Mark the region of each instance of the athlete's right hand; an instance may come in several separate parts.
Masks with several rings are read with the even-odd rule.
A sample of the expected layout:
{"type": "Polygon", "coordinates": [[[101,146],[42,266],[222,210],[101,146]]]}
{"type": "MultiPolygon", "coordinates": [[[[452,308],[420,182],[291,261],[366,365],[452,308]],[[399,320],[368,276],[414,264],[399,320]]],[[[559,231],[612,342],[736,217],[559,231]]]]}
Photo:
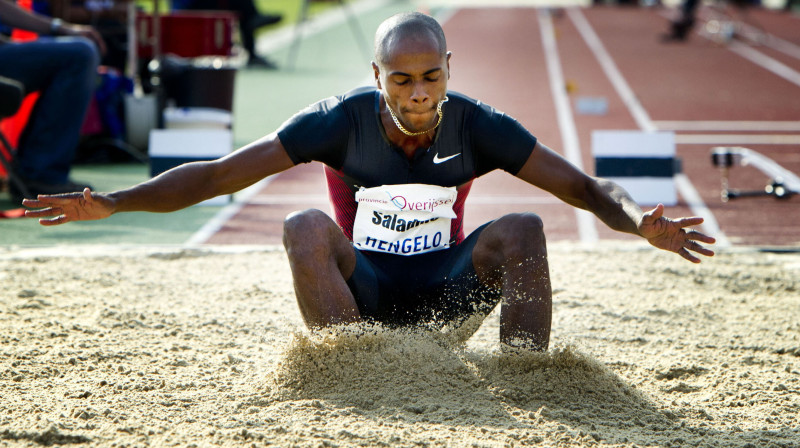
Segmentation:
{"type": "Polygon", "coordinates": [[[89,188],[85,188],[82,193],[71,193],[55,195],[39,195],[37,199],[24,199],[22,203],[25,207],[34,208],[38,210],[27,210],[24,216],[32,218],[40,218],[39,223],[46,226],[58,225],[74,221],[96,220],[106,218],[112,214],[114,207],[114,201],[104,195],[92,192],[89,188]]]}

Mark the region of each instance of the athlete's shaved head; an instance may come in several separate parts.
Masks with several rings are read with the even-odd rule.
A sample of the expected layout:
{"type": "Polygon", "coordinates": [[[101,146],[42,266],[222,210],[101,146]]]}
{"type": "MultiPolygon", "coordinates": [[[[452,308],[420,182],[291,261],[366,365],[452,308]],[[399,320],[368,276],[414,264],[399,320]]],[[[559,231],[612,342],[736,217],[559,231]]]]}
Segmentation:
{"type": "Polygon", "coordinates": [[[375,57],[375,61],[380,64],[386,63],[389,51],[393,44],[403,38],[411,36],[420,36],[427,33],[436,39],[439,45],[439,51],[444,58],[447,51],[447,47],[444,32],[441,26],[435,19],[428,15],[416,12],[408,12],[395,15],[385,20],[378,28],[376,32],[374,45],[375,57]]]}

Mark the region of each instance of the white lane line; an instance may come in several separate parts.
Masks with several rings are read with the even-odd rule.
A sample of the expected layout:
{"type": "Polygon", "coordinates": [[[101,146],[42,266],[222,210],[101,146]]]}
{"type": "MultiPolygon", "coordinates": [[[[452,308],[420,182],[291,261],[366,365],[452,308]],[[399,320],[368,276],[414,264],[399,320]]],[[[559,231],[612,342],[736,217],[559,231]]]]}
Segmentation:
{"type": "Polygon", "coordinates": [[[538,15],[551,91],[554,99],[559,127],[566,158],[578,168],[583,169],[582,159],[578,135],[569,100],[564,87],[565,83],[549,10],[545,9],[538,9],[538,15]]]}
{"type": "MultiPolygon", "coordinates": [[[[554,99],[559,127],[566,158],[578,168],[583,169],[582,158],[578,136],[568,97],[564,88],[565,84],[549,9],[538,9],[538,18],[549,78],[551,91],[554,99]]],[[[594,243],[599,239],[594,216],[589,212],[581,209],[575,208],[577,222],[580,241],[584,243],[594,243]]]]}
{"type": "MultiPolygon", "coordinates": [[[[738,41],[731,41],[727,43],[727,48],[731,51],[759,66],[779,76],[796,85],[800,86],[800,73],[779,61],[760,52],[750,46],[738,41]]],[[[763,42],[757,42],[792,57],[800,59],[800,48],[796,45],[778,38],[770,34],[766,33],[763,42]]],[[[715,41],[714,35],[705,30],[705,26],[702,26],[694,33],[711,41],[715,41]]],[[[746,29],[752,33],[754,28],[748,25],[746,29]]],[[[666,14],[661,14],[662,17],[668,20],[671,18],[666,14]]],[[[703,18],[707,18],[708,14],[703,14],[703,18]]]]}
{"type": "Polygon", "coordinates": [[[195,246],[203,244],[222,228],[226,222],[238,213],[243,207],[249,203],[250,199],[273,180],[278,175],[272,175],[239,192],[234,195],[234,202],[224,207],[211,219],[185,242],[184,245],[189,246],[195,246]]]}
{"type": "Polygon", "coordinates": [[[782,78],[800,87],[800,73],[788,66],[766,55],[743,43],[733,41],[728,44],[728,49],[733,52],[782,78]]]}
{"type": "Polygon", "coordinates": [[[657,131],[649,115],[641,104],[615,64],[599,38],[580,10],[576,8],[568,8],[567,13],[577,28],[582,37],[595,56],[598,62],[620,97],[629,110],[640,129],[647,131],[657,131]]]}
{"type": "Polygon", "coordinates": [[[795,132],[800,131],[800,121],[713,121],[709,120],[685,121],[666,121],[652,121],[658,130],[670,131],[729,131],[746,132],[750,131],[757,132],[795,132]]]}
{"type": "Polygon", "coordinates": [[[703,217],[704,221],[702,225],[707,234],[708,234],[716,239],[715,247],[726,248],[731,247],[731,243],[725,234],[722,232],[716,219],[712,212],[707,207],[699,194],[691,182],[685,174],[676,174],[674,179],[681,195],[687,203],[694,214],[703,217]]]}
{"type": "Polygon", "coordinates": [[[758,144],[771,145],[796,145],[800,144],[800,135],[794,134],[697,134],[679,134],[674,137],[677,144],[690,144],[743,145],[754,145],[758,144]]]}
{"type": "MultiPolygon", "coordinates": [[[[758,46],[765,46],[796,59],[800,59],[800,46],[780,38],[764,30],[750,24],[741,21],[737,21],[734,26],[739,29],[736,36],[745,39],[758,46]]],[[[704,8],[700,10],[699,18],[705,23],[699,23],[697,33],[710,40],[717,40],[715,34],[708,31],[708,24],[713,21],[720,22],[735,22],[729,18],[720,18],[707,9],[704,8]]],[[[662,17],[670,19],[668,15],[662,13],[662,17]]]]}
{"type": "MultiPolygon", "coordinates": [[[[582,13],[578,8],[568,8],[567,13],[586,43],[592,51],[610,81],[639,126],[644,131],[652,132],[657,130],[655,125],[631,89],[597,35],[582,13]]],[[[713,214],[704,203],[689,179],[684,174],[675,176],[676,186],[680,194],[695,215],[702,217],[705,221],[702,225],[704,232],[717,239],[717,247],[727,247],[731,244],[719,226],[717,221],[713,214]]]]}
{"type": "MultiPolygon", "coordinates": [[[[728,49],[753,63],[794,84],[800,86],[800,73],[790,67],[750,46],[739,41],[732,40],[726,43],[728,49]]],[[[800,58],[800,47],[767,33],[763,42],[757,42],[794,58],[800,58]]],[[[707,31],[705,26],[701,26],[694,33],[712,41],[716,41],[715,36],[707,31]]],[[[748,25],[745,29],[745,35],[752,34],[756,28],[748,25]]],[[[708,19],[709,15],[703,12],[702,17],[708,21],[716,19],[708,19]]]]}
{"type": "Polygon", "coordinates": [[[744,32],[743,35],[752,42],[758,45],[765,45],[788,56],[792,57],[796,59],[800,59],[800,46],[780,38],[772,34],[759,29],[749,24],[741,23],[744,32]]]}
{"type": "MultiPolygon", "coordinates": [[[[739,34],[744,38],[756,45],[763,45],[793,58],[800,59],[800,46],[780,38],[772,34],[748,24],[739,22],[741,23],[736,24],[741,26],[743,32],[739,34]]],[[[697,30],[695,33],[709,40],[718,41],[714,33],[710,33],[706,28],[708,22],[715,21],[719,21],[719,19],[714,18],[706,10],[701,9],[699,16],[703,23],[698,23],[697,30]]],[[[659,15],[668,20],[672,20],[671,14],[664,12],[659,15]]]]}

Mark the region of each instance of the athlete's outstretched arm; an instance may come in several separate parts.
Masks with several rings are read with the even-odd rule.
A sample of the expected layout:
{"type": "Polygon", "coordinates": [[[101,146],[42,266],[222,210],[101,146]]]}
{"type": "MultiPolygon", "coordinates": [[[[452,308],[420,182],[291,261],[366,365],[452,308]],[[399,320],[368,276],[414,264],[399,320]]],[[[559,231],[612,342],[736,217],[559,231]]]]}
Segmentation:
{"type": "Polygon", "coordinates": [[[589,176],[543,144],[537,142],[536,147],[517,176],[527,182],[551,193],[573,206],[590,211],[612,229],[641,236],[648,240],[653,246],[678,253],[684,258],[696,263],[701,261],[691,251],[707,256],[712,256],[714,252],[702,246],[699,242],[711,244],[715,242],[713,238],[695,230],[685,229],[703,223],[702,217],[694,217],[671,219],[663,216],[663,204],[645,213],[625,190],[617,184],[606,179],[589,176]]]}
{"type": "Polygon", "coordinates": [[[57,195],[41,195],[36,199],[25,199],[22,205],[39,210],[28,210],[25,216],[39,218],[42,225],[55,225],[74,221],[103,219],[115,213],[132,211],[169,212],[178,210],[217,196],[233,193],[247,187],[268,176],[290,168],[293,164],[277,135],[273,133],[215,161],[188,163],[169,170],[154,178],[129,188],[110,193],[99,193],[88,191],[57,195]]]}

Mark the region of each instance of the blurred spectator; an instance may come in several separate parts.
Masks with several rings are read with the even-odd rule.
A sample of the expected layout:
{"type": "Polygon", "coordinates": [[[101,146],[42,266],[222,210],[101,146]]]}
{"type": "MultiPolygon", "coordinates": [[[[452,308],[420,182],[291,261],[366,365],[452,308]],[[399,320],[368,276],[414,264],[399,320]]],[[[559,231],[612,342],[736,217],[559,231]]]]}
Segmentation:
{"type": "MultiPolygon", "coordinates": [[[[100,54],[105,52],[105,46],[98,32],[92,27],[73,24],[25,10],[11,0],[0,0],[0,22],[9,27],[30,31],[44,36],[32,41],[14,43],[0,36],[0,75],[23,83],[26,92],[39,92],[39,97],[20,138],[14,169],[32,194],[54,194],[80,190],[85,186],[70,181],[69,174],[79,140],[81,127],[95,87],[100,54]]],[[[21,201],[21,194],[12,184],[11,189],[12,200],[21,201]]]]}
{"type": "MultiPolygon", "coordinates": [[[[672,21],[669,33],[664,35],[664,40],[669,41],[683,41],[687,39],[696,21],[697,10],[701,0],[684,0],[681,6],[680,17],[676,20],[672,21]]],[[[730,11],[735,11],[738,16],[738,20],[742,20],[746,23],[750,22],[747,17],[747,12],[748,8],[760,5],[761,0],[728,0],[715,4],[709,6],[729,21],[734,20],[730,11]]],[[[751,25],[761,29],[757,24],[749,23],[751,25]]],[[[732,33],[729,37],[728,38],[732,37],[732,33]]]]}
{"type": "Polygon", "coordinates": [[[681,12],[680,17],[676,20],[671,22],[671,27],[669,33],[664,36],[666,40],[686,40],[688,34],[694,26],[697,7],[699,3],[699,0],[684,0],[681,6],[681,12]]]}
{"type": "Polygon", "coordinates": [[[129,4],[136,0],[48,0],[49,11],[39,11],[75,24],[90,25],[99,32],[103,39],[106,49],[101,60],[101,65],[111,67],[121,72],[125,72],[128,59],[128,32],[127,25],[129,10],[129,4]]]}
{"type": "Polygon", "coordinates": [[[173,7],[180,9],[203,10],[229,10],[238,13],[240,34],[243,46],[248,53],[248,66],[273,69],[277,66],[271,61],[264,57],[257,55],[255,51],[255,31],[262,27],[277,23],[282,20],[282,16],[274,14],[263,14],[256,9],[253,0],[173,0],[173,7]]]}

